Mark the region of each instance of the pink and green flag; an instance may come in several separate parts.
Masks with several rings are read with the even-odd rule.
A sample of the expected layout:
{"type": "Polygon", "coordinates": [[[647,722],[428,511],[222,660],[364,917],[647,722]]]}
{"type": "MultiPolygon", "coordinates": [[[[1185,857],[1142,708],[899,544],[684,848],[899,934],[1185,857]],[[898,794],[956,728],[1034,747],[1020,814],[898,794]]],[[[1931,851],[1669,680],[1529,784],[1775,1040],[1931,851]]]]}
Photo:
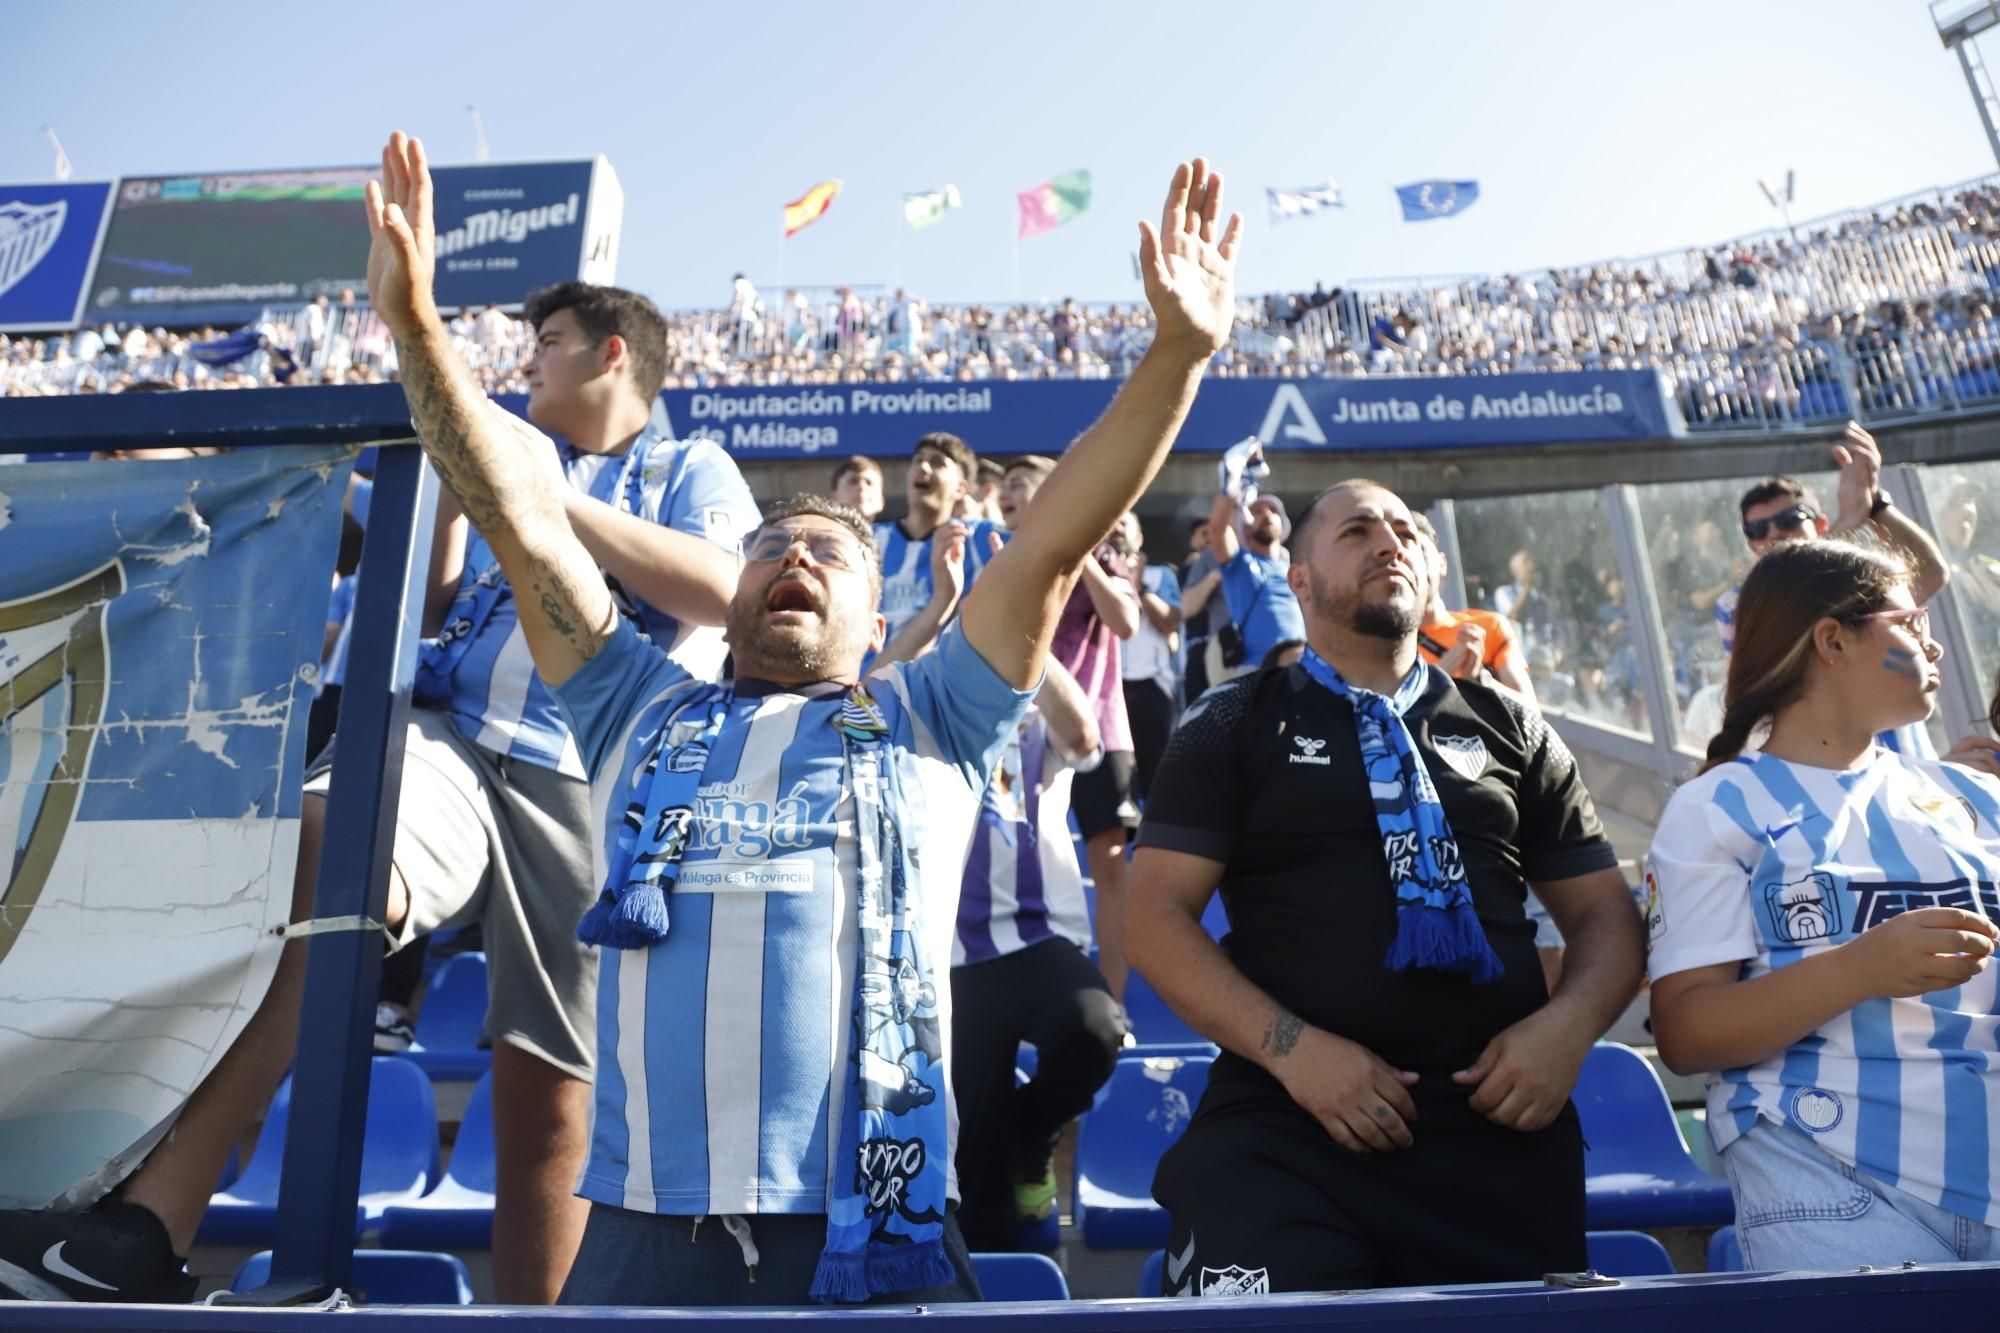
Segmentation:
{"type": "Polygon", "coordinates": [[[1018,194],[1019,220],[1017,239],[1024,239],[1050,231],[1069,221],[1087,209],[1091,195],[1091,175],[1087,169],[1064,173],[1018,194]]]}

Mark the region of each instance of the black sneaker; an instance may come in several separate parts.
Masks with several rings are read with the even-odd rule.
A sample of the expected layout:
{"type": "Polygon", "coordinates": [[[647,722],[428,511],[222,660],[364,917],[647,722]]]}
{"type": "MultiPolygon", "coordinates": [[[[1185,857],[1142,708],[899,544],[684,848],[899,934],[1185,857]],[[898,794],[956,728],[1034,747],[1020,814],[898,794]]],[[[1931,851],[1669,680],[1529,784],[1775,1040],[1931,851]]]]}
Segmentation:
{"type": "Polygon", "coordinates": [[[0,1298],[28,1300],[147,1303],[186,1303],[192,1300],[197,1283],[173,1248],[164,1226],[151,1211],[134,1204],[120,1203],[85,1212],[0,1211],[0,1298]]]}

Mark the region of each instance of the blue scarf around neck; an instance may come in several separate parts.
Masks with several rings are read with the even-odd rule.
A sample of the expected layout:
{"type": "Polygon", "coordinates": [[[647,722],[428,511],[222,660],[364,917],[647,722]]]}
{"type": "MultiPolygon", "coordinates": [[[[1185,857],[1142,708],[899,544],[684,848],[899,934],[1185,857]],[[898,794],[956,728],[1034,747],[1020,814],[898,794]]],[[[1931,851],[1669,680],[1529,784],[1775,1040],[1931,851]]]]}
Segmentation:
{"type": "Polygon", "coordinates": [[[1396,893],[1398,928],[1384,963],[1391,971],[1434,969],[1464,973],[1477,985],[1498,981],[1504,970],[1472,905],[1459,848],[1404,715],[1426,693],[1430,669],[1420,658],[1392,697],[1347,684],[1336,669],[1308,645],[1300,663],[1311,679],[1352,704],[1359,742],[1390,877],[1396,893]]]}

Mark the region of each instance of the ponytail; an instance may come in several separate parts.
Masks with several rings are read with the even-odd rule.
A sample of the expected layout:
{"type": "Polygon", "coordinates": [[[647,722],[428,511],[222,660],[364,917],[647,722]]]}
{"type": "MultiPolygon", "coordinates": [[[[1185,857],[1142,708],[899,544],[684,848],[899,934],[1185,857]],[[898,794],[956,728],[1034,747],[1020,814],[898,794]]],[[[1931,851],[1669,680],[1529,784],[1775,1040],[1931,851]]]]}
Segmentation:
{"type": "Polygon", "coordinates": [[[1726,710],[1721,729],[1709,742],[1704,762],[1697,775],[1739,757],[1747,745],[1755,726],[1769,714],[1769,709],[1758,706],[1761,701],[1733,702],[1726,710]]]}

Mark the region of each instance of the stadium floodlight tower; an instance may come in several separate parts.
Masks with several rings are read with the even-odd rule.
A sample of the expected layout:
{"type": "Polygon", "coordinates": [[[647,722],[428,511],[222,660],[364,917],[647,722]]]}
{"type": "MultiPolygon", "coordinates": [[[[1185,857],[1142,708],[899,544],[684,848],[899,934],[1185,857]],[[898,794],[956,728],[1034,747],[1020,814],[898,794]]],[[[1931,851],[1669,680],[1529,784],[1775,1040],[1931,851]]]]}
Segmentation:
{"type": "Polygon", "coordinates": [[[2000,164],[2000,126],[1996,126],[1996,116],[2000,116],[2000,98],[1981,58],[1975,38],[1981,33],[2000,24],[2000,0],[1932,0],[1931,13],[1942,43],[1957,54],[1997,163],[2000,164]]]}

